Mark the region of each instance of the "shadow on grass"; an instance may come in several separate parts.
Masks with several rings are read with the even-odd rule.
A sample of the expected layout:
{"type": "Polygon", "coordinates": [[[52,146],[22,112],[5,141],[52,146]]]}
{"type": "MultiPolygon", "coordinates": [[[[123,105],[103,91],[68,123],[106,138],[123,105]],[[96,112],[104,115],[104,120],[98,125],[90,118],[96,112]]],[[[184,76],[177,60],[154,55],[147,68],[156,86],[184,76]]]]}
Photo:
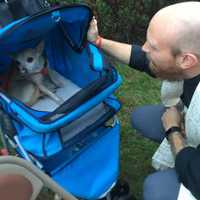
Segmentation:
{"type": "Polygon", "coordinates": [[[123,79],[123,83],[121,87],[117,91],[116,95],[122,103],[122,108],[118,115],[121,122],[121,176],[127,180],[131,186],[131,190],[135,193],[136,197],[140,200],[142,199],[142,189],[144,180],[146,176],[154,171],[151,165],[151,158],[158,145],[151,141],[142,137],[132,129],[130,121],[130,117],[132,110],[136,107],[140,105],[150,104],[154,104],[159,103],[160,99],[160,81],[153,79],[149,77],[143,73],[135,71],[127,66],[118,65],[117,68],[123,79]]]}

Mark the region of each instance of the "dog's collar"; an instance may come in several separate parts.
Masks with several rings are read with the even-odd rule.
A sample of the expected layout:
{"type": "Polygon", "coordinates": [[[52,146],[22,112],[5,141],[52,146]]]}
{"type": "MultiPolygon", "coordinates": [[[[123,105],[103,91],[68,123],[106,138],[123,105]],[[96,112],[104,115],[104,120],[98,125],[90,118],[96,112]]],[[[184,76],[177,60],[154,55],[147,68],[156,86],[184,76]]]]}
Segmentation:
{"type": "Polygon", "coordinates": [[[44,66],[43,67],[40,71],[29,74],[30,75],[41,74],[45,76],[48,74],[48,69],[47,65],[48,65],[47,59],[45,59],[44,66]]]}
{"type": "Polygon", "coordinates": [[[45,59],[44,66],[40,72],[40,73],[44,75],[44,76],[48,74],[48,66],[47,68],[48,64],[47,59],[45,59]]]}

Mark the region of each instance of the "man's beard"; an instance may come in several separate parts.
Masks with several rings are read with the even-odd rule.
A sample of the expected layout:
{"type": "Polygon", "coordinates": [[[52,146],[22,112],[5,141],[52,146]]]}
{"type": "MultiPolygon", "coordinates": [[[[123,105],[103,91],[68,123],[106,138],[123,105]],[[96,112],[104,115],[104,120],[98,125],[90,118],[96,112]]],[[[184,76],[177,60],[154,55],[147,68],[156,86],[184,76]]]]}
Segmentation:
{"type": "Polygon", "coordinates": [[[157,77],[155,78],[158,78],[162,80],[167,80],[171,81],[182,80],[184,79],[183,71],[175,66],[173,67],[169,67],[168,66],[167,71],[161,67],[157,67],[157,65],[152,61],[150,61],[150,64],[149,64],[151,72],[157,77]],[[171,72],[170,70],[171,68],[171,72]]]}

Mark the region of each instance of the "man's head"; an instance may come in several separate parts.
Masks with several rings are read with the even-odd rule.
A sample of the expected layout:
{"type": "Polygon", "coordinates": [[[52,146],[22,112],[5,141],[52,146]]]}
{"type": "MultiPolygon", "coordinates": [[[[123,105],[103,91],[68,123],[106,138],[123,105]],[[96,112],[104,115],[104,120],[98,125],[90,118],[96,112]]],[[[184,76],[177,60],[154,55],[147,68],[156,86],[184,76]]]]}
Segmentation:
{"type": "Polygon", "coordinates": [[[144,45],[143,44],[143,49],[147,54],[150,60],[150,65],[152,70],[156,76],[162,79],[175,80],[179,80],[183,79],[192,78],[200,73],[200,2],[183,2],[185,3],[180,3],[169,6],[162,9],[156,13],[150,22],[147,32],[147,39],[144,45]]]}

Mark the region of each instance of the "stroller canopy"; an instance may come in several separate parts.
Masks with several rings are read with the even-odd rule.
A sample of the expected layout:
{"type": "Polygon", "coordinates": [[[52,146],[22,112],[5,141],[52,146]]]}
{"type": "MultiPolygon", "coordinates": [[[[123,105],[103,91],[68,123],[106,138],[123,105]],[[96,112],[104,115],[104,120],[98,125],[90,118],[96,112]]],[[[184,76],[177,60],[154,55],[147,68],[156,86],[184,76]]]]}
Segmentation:
{"type": "MultiPolygon", "coordinates": [[[[5,66],[10,64],[10,60],[9,55],[10,55],[23,49],[33,47],[40,41],[46,39],[48,34],[55,30],[59,30],[64,36],[65,41],[72,47],[75,51],[80,52],[85,44],[87,31],[89,23],[92,18],[92,12],[89,7],[82,5],[77,6],[68,6],[56,8],[35,15],[30,17],[26,17],[16,21],[12,23],[4,28],[0,30],[0,73],[5,66]]],[[[59,35],[56,36],[59,37],[59,35]]]]}

